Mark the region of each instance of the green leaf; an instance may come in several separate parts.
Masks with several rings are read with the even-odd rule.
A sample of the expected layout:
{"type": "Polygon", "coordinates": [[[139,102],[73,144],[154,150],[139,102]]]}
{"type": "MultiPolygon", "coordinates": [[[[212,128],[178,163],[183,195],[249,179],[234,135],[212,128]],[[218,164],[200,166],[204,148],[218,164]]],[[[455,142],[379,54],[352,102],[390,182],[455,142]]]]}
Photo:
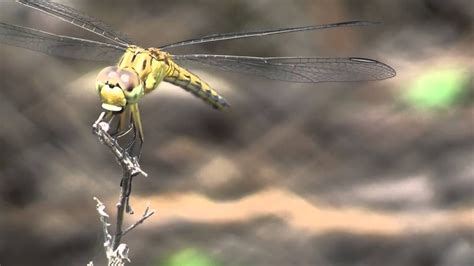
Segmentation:
{"type": "Polygon", "coordinates": [[[469,81],[469,75],[465,72],[461,70],[436,70],[425,73],[416,80],[412,84],[402,97],[407,104],[418,108],[427,109],[448,108],[460,102],[461,99],[466,95],[469,81]]]}
{"type": "Polygon", "coordinates": [[[162,265],[165,266],[218,266],[217,262],[210,256],[206,254],[195,249],[189,248],[190,249],[185,249],[171,255],[162,265]]]}

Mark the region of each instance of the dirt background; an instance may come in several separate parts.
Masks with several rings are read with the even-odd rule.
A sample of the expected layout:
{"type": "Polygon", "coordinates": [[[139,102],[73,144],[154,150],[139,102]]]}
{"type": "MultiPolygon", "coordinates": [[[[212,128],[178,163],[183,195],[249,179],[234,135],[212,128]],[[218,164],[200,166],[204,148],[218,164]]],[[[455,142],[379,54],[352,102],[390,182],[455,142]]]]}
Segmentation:
{"type": "MultiPolygon", "coordinates": [[[[201,68],[194,71],[220,92],[233,105],[229,112],[215,111],[179,88],[165,84],[141,102],[141,109],[145,133],[145,142],[141,165],[150,176],[135,178],[131,203],[137,214],[126,219],[131,224],[149,202],[158,213],[123,240],[130,245],[133,265],[174,266],[172,259],[185,253],[195,262],[199,256],[208,258],[207,265],[254,266],[344,266],[348,265],[461,266],[474,265],[474,112],[472,76],[474,6],[470,0],[374,1],[312,0],[144,1],[91,1],[59,1],[101,19],[128,35],[144,47],[160,45],[209,34],[327,23],[359,19],[384,22],[379,26],[282,35],[265,38],[220,42],[177,49],[173,53],[208,53],[259,56],[352,56],[373,58],[384,62],[397,69],[397,77],[382,82],[293,84],[201,68]],[[445,108],[418,109],[404,102],[402,97],[424,73],[447,69],[468,73],[467,95],[445,108]]],[[[103,264],[102,234],[92,196],[100,197],[113,213],[119,190],[120,169],[111,155],[91,133],[91,126],[101,110],[94,86],[95,76],[106,64],[57,58],[18,48],[0,45],[0,265],[84,265],[91,260],[103,264]]],[[[37,28],[61,34],[96,39],[93,35],[38,12],[7,1],[1,1],[0,21],[37,28]]]]}

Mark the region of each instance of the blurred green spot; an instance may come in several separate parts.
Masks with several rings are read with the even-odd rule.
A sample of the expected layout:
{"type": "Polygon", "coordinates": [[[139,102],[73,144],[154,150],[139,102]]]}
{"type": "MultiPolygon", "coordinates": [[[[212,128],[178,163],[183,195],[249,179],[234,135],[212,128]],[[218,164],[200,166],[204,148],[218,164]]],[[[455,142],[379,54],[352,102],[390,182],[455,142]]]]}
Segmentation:
{"type": "Polygon", "coordinates": [[[406,102],[412,106],[425,109],[442,108],[446,108],[458,103],[467,91],[469,76],[466,72],[459,70],[444,70],[440,71],[434,71],[428,72],[422,75],[413,83],[403,96],[406,102]]]}
{"type": "Polygon", "coordinates": [[[171,255],[162,265],[165,266],[218,266],[217,262],[210,256],[206,254],[195,249],[185,249],[171,255]]]}

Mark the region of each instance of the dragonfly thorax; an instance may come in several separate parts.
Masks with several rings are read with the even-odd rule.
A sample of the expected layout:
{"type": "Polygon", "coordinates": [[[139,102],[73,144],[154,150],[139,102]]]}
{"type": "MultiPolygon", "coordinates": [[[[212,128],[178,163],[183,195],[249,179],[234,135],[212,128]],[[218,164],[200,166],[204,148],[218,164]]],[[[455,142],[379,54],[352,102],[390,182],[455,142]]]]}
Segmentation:
{"type": "Polygon", "coordinates": [[[130,46],[122,56],[117,66],[121,68],[133,69],[137,73],[139,78],[144,84],[145,93],[149,93],[157,87],[166,75],[167,70],[169,70],[168,65],[166,62],[167,57],[167,53],[162,52],[155,48],[150,48],[146,49],[136,46],[130,46]]]}
{"type": "Polygon", "coordinates": [[[132,69],[124,68],[120,68],[116,66],[110,66],[101,70],[97,77],[96,86],[101,99],[103,108],[109,111],[118,112],[123,110],[127,105],[137,103],[140,98],[144,95],[144,88],[143,83],[140,79],[138,74],[132,69]]]}

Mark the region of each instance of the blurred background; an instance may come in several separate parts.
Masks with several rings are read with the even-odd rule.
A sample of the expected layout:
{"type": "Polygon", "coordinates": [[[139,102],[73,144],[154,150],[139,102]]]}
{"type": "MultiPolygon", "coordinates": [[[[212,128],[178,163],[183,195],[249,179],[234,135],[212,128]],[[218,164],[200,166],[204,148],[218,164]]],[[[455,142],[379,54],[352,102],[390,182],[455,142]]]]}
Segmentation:
{"type": "MultiPolygon", "coordinates": [[[[164,84],[140,103],[146,138],[141,163],[149,178],[135,177],[131,202],[136,214],[125,219],[127,225],[137,220],[148,203],[158,212],[123,240],[129,245],[133,265],[168,266],[328,266],[365,265],[461,266],[474,265],[474,166],[473,35],[474,6],[470,0],[375,1],[321,0],[133,1],[59,1],[105,21],[147,48],[210,34],[328,23],[352,20],[383,21],[381,26],[289,34],[264,38],[221,42],[175,49],[174,53],[206,53],[261,56],[367,57],[379,60],[394,67],[398,73],[395,78],[381,82],[293,84],[202,68],[192,70],[223,94],[233,107],[227,112],[217,112],[178,87],[164,84]]],[[[101,111],[99,99],[94,87],[96,73],[107,64],[57,58],[19,48],[0,45],[0,265],[86,265],[91,259],[98,265],[104,264],[103,238],[93,196],[100,198],[114,215],[122,172],[112,155],[91,133],[91,126],[101,111]]],[[[90,34],[44,14],[8,1],[1,1],[0,21],[78,37],[98,39],[90,34]]]]}

